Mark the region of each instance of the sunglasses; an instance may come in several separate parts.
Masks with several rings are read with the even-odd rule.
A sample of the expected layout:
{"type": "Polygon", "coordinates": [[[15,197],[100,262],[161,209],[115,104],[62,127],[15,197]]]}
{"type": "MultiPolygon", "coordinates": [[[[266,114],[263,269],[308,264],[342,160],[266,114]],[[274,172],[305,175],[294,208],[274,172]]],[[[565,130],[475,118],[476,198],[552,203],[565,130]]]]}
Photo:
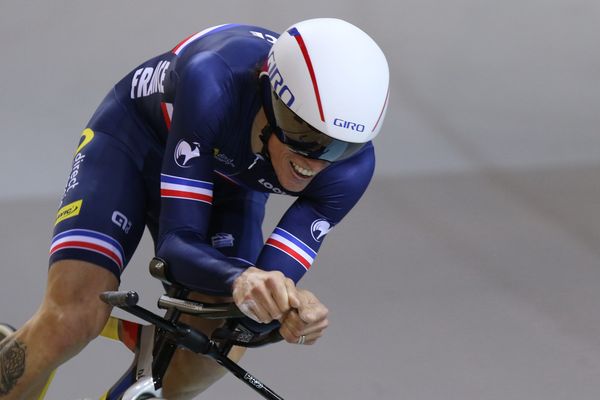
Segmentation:
{"type": "Polygon", "coordinates": [[[363,147],[365,143],[351,143],[335,139],[317,130],[298,116],[286,106],[276,93],[271,92],[273,113],[276,121],[276,126],[272,127],[275,134],[281,142],[287,145],[291,151],[308,158],[317,159],[332,162],[338,161],[346,158],[355,153],[363,147]]]}

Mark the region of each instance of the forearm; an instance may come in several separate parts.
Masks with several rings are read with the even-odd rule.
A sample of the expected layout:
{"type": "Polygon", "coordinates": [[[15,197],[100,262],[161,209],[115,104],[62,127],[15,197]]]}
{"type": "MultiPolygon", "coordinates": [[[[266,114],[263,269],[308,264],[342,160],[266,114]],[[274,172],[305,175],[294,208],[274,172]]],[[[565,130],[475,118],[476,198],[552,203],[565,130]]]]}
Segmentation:
{"type": "Polygon", "coordinates": [[[212,295],[223,296],[231,296],[233,283],[236,277],[244,271],[249,265],[245,262],[228,258],[204,242],[198,234],[190,231],[178,231],[164,235],[157,249],[157,256],[165,260],[169,265],[169,279],[184,285],[193,290],[212,295]]]}

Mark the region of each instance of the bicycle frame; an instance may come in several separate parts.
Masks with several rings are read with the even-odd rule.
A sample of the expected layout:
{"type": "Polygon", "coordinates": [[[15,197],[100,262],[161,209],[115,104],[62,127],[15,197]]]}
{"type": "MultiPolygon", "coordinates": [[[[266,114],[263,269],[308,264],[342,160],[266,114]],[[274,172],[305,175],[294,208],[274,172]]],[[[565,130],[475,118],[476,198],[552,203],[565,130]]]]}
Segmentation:
{"type": "MultiPolygon", "coordinates": [[[[167,265],[162,260],[155,258],[150,262],[150,271],[153,276],[170,285],[168,293],[159,299],[158,307],[168,310],[163,318],[137,305],[138,293],[131,291],[104,292],[100,297],[106,303],[119,308],[149,323],[141,324],[113,316],[110,316],[101,334],[103,337],[122,342],[134,355],[133,362],[119,380],[102,396],[99,400],[149,400],[162,398],[162,380],[177,348],[185,348],[193,352],[210,357],[263,397],[270,400],[284,400],[280,396],[226,356],[233,346],[258,347],[278,341],[282,339],[277,331],[259,335],[251,332],[233,320],[223,328],[219,328],[213,332],[211,338],[187,325],[178,321],[182,313],[192,314],[207,319],[234,319],[242,317],[243,313],[233,304],[204,304],[184,299],[190,291],[165,279],[167,265]]],[[[46,386],[52,381],[51,377],[46,386]]],[[[43,393],[39,400],[44,398],[43,393]]]]}
{"type": "Polygon", "coordinates": [[[127,320],[111,316],[101,334],[103,337],[122,342],[125,346],[135,354],[132,364],[122,376],[99,400],[136,400],[143,396],[153,396],[159,399],[162,395],[162,390],[155,388],[152,373],[152,363],[153,359],[152,355],[155,339],[155,327],[151,325],[144,325],[127,320]]]}
{"type": "Polygon", "coordinates": [[[203,354],[213,359],[266,399],[284,400],[263,383],[226,356],[233,345],[249,347],[257,347],[280,340],[278,334],[269,334],[256,337],[247,331],[232,331],[224,328],[218,329],[213,333],[214,340],[184,324],[176,322],[181,312],[204,314],[208,319],[240,317],[241,313],[238,309],[229,305],[215,306],[164,296],[159,301],[159,306],[166,307],[165,304],[175,307],[168,312],[167,316],[171,315],[170,319],[163,318],[137,305],[138,295],[134,292],[105,292],[101,297],[105,301],[151,323],[153,325],[142,325],[118,318],[112,317],[103,332],[103,336],[121,341],[136,354],[132,365],[119,381],[100,400],[136,400],[161,395],[162,379],[176,348],[183,347],[198,354],[203,354]],[[221,339],[220,344],[215,341],[221,339]]]}
{"type": "MultiPolygon", "coordinates": [[[[155,327],[151,325],[145,325],[113,316],[110,316],[102,331],[100,336],[123,343],[135,355],[131,365],[116,383],[106,392],[98,400],[137,400],[143,398],[148,399],[152,397],[161,398],[163,390],[155,388],[152,373],[152,355],[155,338],[155,327]]],[[[55,376],[56,369],[48,379],[44,388],[37,400],[43,400],[55,376]]]]}

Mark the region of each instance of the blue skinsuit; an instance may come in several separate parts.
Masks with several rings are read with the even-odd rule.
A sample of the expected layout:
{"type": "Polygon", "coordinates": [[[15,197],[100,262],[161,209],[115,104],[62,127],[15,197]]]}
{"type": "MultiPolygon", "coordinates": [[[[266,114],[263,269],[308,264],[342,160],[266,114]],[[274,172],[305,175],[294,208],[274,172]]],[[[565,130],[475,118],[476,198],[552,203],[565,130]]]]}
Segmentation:
{"type": "Polygon", "coordinates": [[[350,210],[364,193],[373,173],[375,158],[370,142],[350,158],[332,164],[318,174],[301,193],[287,193],[278,181],[269,159],[252,152],[250,141],[251,125],[262,104],[258,75],[277,34],[260,27],[230,24],[209,29],[182,42],[172,50],[151,59],[136,68],[114,86],[94,114],[82,135],[58,214],[50,252],[50,263],[65,259],[80,259],[105,267],[119,277],[132,255],[147,225],[154,240],[157,255],[169,262],[172,279],[204,293],[230,296],[233,280],[251,264],[266,270],[279,270],[297,282],[311,266],[325,236],[350,210]],[[298,198],[285,213],[269,238],[264,242],[261,229],[267,199],[270,193],[293,195],[298,198]]]}

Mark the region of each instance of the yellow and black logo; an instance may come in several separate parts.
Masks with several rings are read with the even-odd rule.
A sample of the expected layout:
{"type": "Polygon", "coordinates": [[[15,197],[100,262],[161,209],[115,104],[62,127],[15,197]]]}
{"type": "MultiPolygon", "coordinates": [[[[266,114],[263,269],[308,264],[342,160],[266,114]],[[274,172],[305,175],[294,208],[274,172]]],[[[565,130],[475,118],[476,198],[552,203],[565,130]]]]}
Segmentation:
{"type": "Polygon", "coordinates": [[[91,142],[94,136],[94,132],[90,128],[86,128],[82,133],[81,136],[80,143],[75,153],[76,154],[80,152],[89,142],[91,142]]]}
{"type": "Polygon", "coordinates": [[[73,202],[68,204],[60,208],[57,213],[55,224],[56,225],[62,221],[76,216],[80,213],[82,205],[82,199],[73,202]]]}

